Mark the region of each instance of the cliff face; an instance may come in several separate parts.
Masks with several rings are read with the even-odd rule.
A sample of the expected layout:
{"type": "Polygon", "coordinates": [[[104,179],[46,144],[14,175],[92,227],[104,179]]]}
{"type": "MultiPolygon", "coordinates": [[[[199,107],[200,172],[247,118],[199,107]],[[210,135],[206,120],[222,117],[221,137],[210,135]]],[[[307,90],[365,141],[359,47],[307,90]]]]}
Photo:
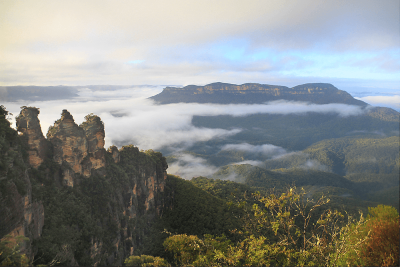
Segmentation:
{"type": "Polygon", "coordinates": [[[113,145],[107,152],[104,148],[104,126],[100,118],[92,114],[85,117],[85,121],[78,127],[68,110],[63,110],[60,119],[56,121],[47,134],[47,139],[43,137],[38,119],[39,109],[23,107],[17,121],[17,127],[21,135],[9,127],[9,123],[5,120],[7,130],[14,133],[13,141],[5,134],[0,134],[0,144],[7,139],[10,146],[0,146],[2,150],[0,166],[7,169],[0,169],[0,212],[4,217],[0,216],[0,238],[9,235],[14,236],[23,235],[31,239],[23,246],[23,252],[38,264],[47,264],[53,261],[66,265],[121,265],[126,258],[134,253],[138,253],[150,243],[146,239],[154,223],[162,214],[165,203],[165,191],[167,162],[161,153],[150,150],[145,152],[132,145],[119,149],[113,145]],[[27,165],[23,160],[24,148],[25,146],[27,165]]]}
{"type": "Polygon", "coordinates": [[[10,236],[12,240],[18,236],[24,236],[30,239],[22,243],[21,252],[27,255],[28,258],[33,259],[34,253],[34,248],[31,246],[33,241],[41,237],[44,224],[44,207],[41,201],[33,201],[32,198],[31,186],[29,176],[25,173],[24,178],[26,194],[21,194],[14,183],[11,183],[6,186],[7,194],[0,197],[0,212],[3,217],[0,223],[1,232],[0,233],[0,239],[6,235],[10,236]]]}
{"type": "Polygon", "coordinates": [[[44,207],[41,201],[33,198],[31,180],[27,167],[27,162],[36,168],[43,159],[45,152],[43,142],[44,139],[37,121],[25,120],[31,114],[38,114],[38,109],[24,109],[24,113],[19,118],[18,122],[18,127],[23,132],[23,136],[26,142],[27,155],[24,158],[24,147],[21,143],[16,131],[11,128],[6,118],[7,113],[1,106],[0,111],[0,239],[11,237],[11,240],[16,237],[21,235],[30,238],[21,245],[21,252],[26,254],[32,260],[35,250],[32,246],[32,242],[40,238],[42,234],[42,230],[44,223],[44,207]]]}

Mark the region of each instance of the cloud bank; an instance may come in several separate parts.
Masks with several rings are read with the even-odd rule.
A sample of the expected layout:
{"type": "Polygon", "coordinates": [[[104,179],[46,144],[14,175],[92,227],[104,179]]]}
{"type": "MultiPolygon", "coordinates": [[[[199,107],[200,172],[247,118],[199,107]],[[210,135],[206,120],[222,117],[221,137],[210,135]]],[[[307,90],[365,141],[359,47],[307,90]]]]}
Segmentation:
{"type": "Polygon", "coordinates": [[[382,96],[378,96],[371,96],[359,97],[355,97],[356,99],[361,100],[367,103],[372,105],[377,106],[389,107],[394,109],[398,111],[400,111],[400,95],[382,96]]]}
{"type": "Polygon", "coordinates": [[[208,177],[218,171],[218,168],[210,164],[208,164],[206,160],[202,158],[193,156],[193,155],[185,153],[179,153],[174,155],[175,161],[169,165],[168,169],[168,173],[174,174],[186,179],[192,179],[190,178],[201,176],[208,177]]]}
{"type": "MultiPolygon", "coordinates": [[[[176,160],[170,164],[169,172],[189,179],[195,176],[211,176],[219,168],[211,164],[204,159],[184,152],[196,143],[220,138],[225,139],[241,132],[243,129],[215,129],[195,127],[192,123],[193,116],[215,116],[219,115],[246,116],[253,114],[296,114],[301,115],[309,112],[332,113],[342,116],[361,115],[364,111],[361,107],[342,104],[331,104],[319,105],[300,102],[276,101],[263,104],[252,105],[238,104],[225,105],[192,103],[182,104],[157,105],[147,98],[161,91],[163,87],[153,87],[149,86],[108,90],[106,89],[82,88],[76,98],[50,101],[21,101],[4,103],[7,110],[17,116],[20,110],[20,106],[34,106],[40,108],[39,117],[44,135],[46,135],[48,129],[61,115],[63,109],[69,110],[78,124],[82,123],[86,114],[93,113],[100,116],[105,126],[105,148],[114,145],[120,146],[132,144],[144,150],[151,149],[157,150],[166,149],[176,160]]],[[[269,144],[253,145],[246,143],[239,144],[228,144],[221,147],[219,151],[242,151],[250,155],[254,154],[255,158],[274,159],[284,158],[297,152],[288,152],[283,148],[269,144]]],[[[265,167],[265,162],[254,160],[249,155],[248,160],[234,163],[265,167]]],[[[324,170],[324,166],[318,165],[318,162],[304,160],[301,167],[324,170]]]]}
{"type": "MultiPolygon", "coordinates": [[[[60,116],[62,109],[70,110],[77,124],[81,124],[87,114],[93,113],[101,117],[105,125],[106,139],[106,146],[114,145],[121,146],[129,144],[133,144],[142,149],[159,149],[165,147],[172,147],[176,149],[184,149],[200,141],[206,141],[216,138],[225,138],[239,133],[242,129],[220,129],[200,128],[192,125],[192,119],[194,115],[207,116],[227,115],[238,116],[247,116],[253,114],[304,114],[308,112],[335,113],[339,116],[361,115],[364,111],[361,107],[342,104],[332,104],[318,105],[299,102],[276,101],[265,104],[249,105],[241,104],[233,105],[199,104],[195,103],[183,104],[155,105],[153,101],[145,98],[159,89],[149,88],[141,88],[114,90],[110,93],[106,91],[97,91],[85,89],[80,92],[80,97],[73,99],[41,102],[35,101],[12,102],[6,103],[6,108],[15,115],[19,114],[19,106],[34,106],[40,108],[39,118],[41,122],[43,133],[46,134],[48,129],[60,116]]],[[[275,153],[279,153],[279,149],[266,145],[259,147],[252,147],[247,144],[227,146],[223,149],[257,150],[259,154],[276,149],[275,153]]]]}

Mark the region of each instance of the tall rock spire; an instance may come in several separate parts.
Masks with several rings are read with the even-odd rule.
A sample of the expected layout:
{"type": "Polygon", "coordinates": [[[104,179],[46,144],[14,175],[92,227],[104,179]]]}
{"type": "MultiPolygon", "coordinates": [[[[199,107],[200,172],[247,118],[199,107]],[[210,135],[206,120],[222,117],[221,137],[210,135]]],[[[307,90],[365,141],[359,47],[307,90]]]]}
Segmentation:
{"type": "Polygon", "coordinates": [[[104,149],[105,139],[104,124],[98,116],[92,114],[88,114],[90,115],[85,116],[85,120],[80,126],[85,132],[88,144],[88,159],[84,163],[84,176],[91,176],[91,170],[94,169],[96,170],[100,168],[105,166],[105,155],[106,151],[104,149]]]}
{"type": "Polygon", "coordinates": [[[29,163],[32,167],[37,168],[41,165],[46,155],[47,151],[47,144],[46,140],[43,135],[38,117],[40,112],[38,108],[32,107],[27,107],[23,106],[21,110],[20,114],[16,119],[17,130],[22,133],[23,137],[27,139],[27,141],[29,148],[28,152],[29,158],[29,163]]]}
{"type": "Polygon", "coordinates": [[[83,167],[81,163],[87,155],[88,147],[85,131],[75,123],[73,117],[67,110],[62,110],[61,119],[57,120],[49,129],[47,136],[48,140],[53,144],[53,160],[62,165],[66,165],[63,171],[64,183],[70,186],[73,186],[74,181],[73,177],[74,173],[83,174],[83,167]]]}

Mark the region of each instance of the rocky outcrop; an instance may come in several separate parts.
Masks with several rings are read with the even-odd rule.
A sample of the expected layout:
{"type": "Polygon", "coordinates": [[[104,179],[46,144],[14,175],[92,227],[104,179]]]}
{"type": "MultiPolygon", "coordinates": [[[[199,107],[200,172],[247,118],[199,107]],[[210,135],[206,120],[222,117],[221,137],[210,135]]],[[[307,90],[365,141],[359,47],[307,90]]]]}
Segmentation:
{"type": "Polygon", "coordinates": [[[116,146],[112,146],[108,148],[107,152],[111,154],[114,161],[114,163],[118,163],[120,160],[120,154],[118,148],[116,146]]]}
{"type": "Polygon", "coordinates": [[[43,136],[38,115],[40,112],[38,108],[23,106],[19,116],[16,119],[17,130],[22,133],[22,136],[27,139],[27,143],[29,147],[28,153],[29,155],[29,163],[32,167],[37,168],[43,161],[46,156],[47,150],[48,148],[46,140],[43,136]]]}
{"type": "Polygon", "coordinates": [[[83,174],[83,169],[82,162],[88,153],[88,146],[85,131],[75,123],[73,117],[67,110],[62,110],[61,119],[57,120],[49,129],[47,134],[47,138],[53,145],[53,160],[64,167],[63,174],[65,184],[72,186],[74,185],[73,173],[83,174]]]}
{"type": "Polygon", "coordinates": [[[129,172],[129,180],[133,181],[133,186],[125,192],[125,198],[128,194],[130,199],[124,204],[125,206],[124,215],[128,216],[129,219],[134,218],[139,214],[143,215],[143,214],[151,209],[155,209],[159,216],[160,200],[156,198],[159,197],[159,193],[164,191],[167,174],[166,170],[168,166],[165,159],[160,152],[155,152],[151,150],[144,152],[140,152],[138,148],[133,146],[126,146],[119,149],[120,157],[120,161],[119,166],[131,165],[134,163],[137,168],[134,172],[129,172]],[[138,164],[138,161],[140,161],[147,164],[138,164]],[[131,158],[135,158],[134,162],[132,162],[131,158]]]}
{"type": "MultiPolygon", "coordinates": [[[[17,157],[19,161],[9,157],[18,149],[10,147],[5,153],[0,155],[1,166],[7,166],[8,170],[21,170],[14,182],[0,188],[0,214],[5,214],[4,218],[0,217],[0,238],[7,234],[13,236],[24,235],[32,240],[42,237],[33,247],[28,243],[22,249],[31,259],[36,252],[35,260],[40,264],[46,264],[54,260],[66,265],[122,265],[125,258],[141,250],[150,241],[146,240],[153,224],[162,214],[165,201],[165,192],[168,165],[161,153],[150,150],[142,151],[132,145],[126,146],[119,149],[114,145],[106,151],[104,147],[105,132],[103,123],[98,116],[91,114],[87,115],[84,122],[78,127],[68,110],[63,110],[60,118],[49,129],[46,139],[42,136],[37,116],[40,112],[35,108],[22,108],[18,123],[18,129],[22,133],[19,137],[14,129],[16,139],[23,137],[28,145],[29,151],[40,151],[37,139],[47,142],[46,153],[28,154],[30,167],[23,164],[21,156],[17,157]],[[32,198],[32,187],[37,197],[44,197],[43,204],[32,198]],[[42,161],[32,160],[31,154],[42,161]],[[78,242],[75,238],[86,236],[78,242]],[[43,218],[47,210],[47,217],[43,218]]],[[[0,185],[5,174],[0,170],[0,185]]]]}
{"type": "Polygon", "coordinates": [[[80,164],[84,158],[87,154],[87,142],[84,130],[77,125],[74,121],[72,115],[66,110],[62,111],[61,119],[57,120],[54,125],[50,127],[47,136],[48,140],[53,144],[54,160],[61,165],[63,162],[67,162],[72,168],[75,172],[81,174],[82,172],[82,167],[80,164]]]}
{"type": "Polygon", "coordinates": [[[89,156],[84,164],[84,171],[83,175],[87,177],[91,175],[91,169],[97,170],[105,166],[105,154],[106,152],[104,148],[104,143],[105,145],[104,138],[105,138],[104,125],[100,118],[97,115],[90,114],[85,117],[86,120],[79,126],[85,131],[85,135],[87,140],[88,148],[87,152],[89,156]]]}
{"type": "MultiPolygon", "coordinates": [[[[128,176],[130,184],[119,191],[116,197],[119,201],[121,206],[123,206],[122,217],[115,215],[115,218],[118,218],[121,231],[118,237],[118,242],[123,252],[125,258],[134,254],[138,249],[144,245],[144,241],[151,225],[161,216],[165,203],[165,197],[164,192],[166,184],[168,166],[165,158],[161,153],[150,150],[145,152],[141,151],[136,147],[130,145],[121,148],[119,151],[111,148],[108,153],[118,156],[119,161],[114,166],[124,169],[128,176]],[[140,225],[133,223],[139,221],[145,222],[145,224],[140,225]],[[120,152],[117,155],[116,151],[120,152]]],[[[111,156],[109,160],[115,160],[111,156]]]]}
{"type": "MultiPolygon", "coordinates": [[[[86,121],[79,126],[74,121],[73,116],[66,110],[62,110],[61,119],[57,120],[49,129],[47,136],[48,140],[52,143],[53,147],[54,161],[63,166],[63,174],[64,184],[70,186],[74,186],[74,179],[75,175],[81,175],[88,178],[92,173],[93,170],[98,170],[105,167],[105,161],[104,138],[105,136],[103,123],[97,115],[90,114],[85,117],[86,121]]],[[[104,172],[98,172],[104,175],[104,172]]]]}

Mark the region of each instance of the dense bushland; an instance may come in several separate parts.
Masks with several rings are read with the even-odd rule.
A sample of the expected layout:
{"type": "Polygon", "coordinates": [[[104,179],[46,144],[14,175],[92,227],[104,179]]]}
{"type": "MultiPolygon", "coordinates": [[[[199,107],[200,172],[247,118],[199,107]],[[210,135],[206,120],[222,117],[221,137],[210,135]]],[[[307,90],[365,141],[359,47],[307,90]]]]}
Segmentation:
{"type": "MultiPolygon", "coordinates": [[[[233,241],[224,235],[212,235],[208,234],[198,235],[185,233],[177,234],[172,234],[164,241],[163,245],[167,253],[165,257],[169,262],[161,258],[151,258],[146,262],[146,256],[133,256],[125,260],[125,264],[131,266],[279,266],[397,266],[399,262],[399,214],[395,208],[388,206],[381,205],[369,208],[369,213],[366,218],[361,214],[357,216],[324,207],[331,201],[323,196],[315,200],[307,198],[307,192],[290,187],[286,192],[277,195],[271,194],[264,196],[257,194],[253,195],[257,202],[252,205],[249,216],[242,216],[242,229],[231,229],[232,233],[237,231],[240,237],[237,241],[233,241]]],[[[243,203],[237,202],[236,205],[243,207],[243,203]]]]}

